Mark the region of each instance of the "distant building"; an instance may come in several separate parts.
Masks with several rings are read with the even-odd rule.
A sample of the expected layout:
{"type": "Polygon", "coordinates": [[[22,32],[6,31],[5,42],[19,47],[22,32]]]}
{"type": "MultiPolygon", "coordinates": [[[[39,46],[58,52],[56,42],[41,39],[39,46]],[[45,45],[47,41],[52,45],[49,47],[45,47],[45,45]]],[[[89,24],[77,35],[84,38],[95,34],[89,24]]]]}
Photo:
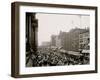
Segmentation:
{"type": "Polygon", "coordinates": [[[69,33],[60,31],[59,36],[61,44],[61,47],[66,50],[68,50],[68,49],[70,46],[68,35],[68,34],[69,33]]]}
{"type": "Polygon", "coordinates": [[[52,35],[51,40],[51,46],[61,47],[62,45],[61,44],[61,40],[59,36],[60,35],[52,35]]]}
{"type": "Polygon", "coordinates": [[[87,44],[87,40],[86,39],[90,40],[89,39],[89,30],[87,29],[74,28],[76,29],[72,29],[68,32],[64,32],[60,31],[59,35],[52,35],[51,40],[51,46],[61,47],[66,50],[69,51],[79,51],[79,50],[83,45],[87,44]],[[84,42],[81,42],[82,41],[84,42]]]}
{"type": "Polygon", "coordinates": [[[59,36],[56,36],[56,45],[57,47],[61,47],[62,46],[61,42],[61,38],[60,40],[59,36]]]}
{"type": "Polygon", "coordinates": [[[51,38],[51,46],[56,46],[56,35],[52,35],[51,38]]]}
{"type": "Polygon", "coordinates": [[[49,47],[50,46],[50,42],[42,42],[42,45],[41,46],[45,47],[49,47]]]}
{"type": "Polygon", "coordinates": [[[79,36],[80,32],[83,32],[87,30],[85,29],[76,28],[72,29],[68,32],[63,32],[61,31],[59,35],[61,40],[61,44],[63,48],[64,49],[70,51],[78,51],[79,49],[79,36]]]}
{"type": "Polygon", "coordinates": [[[89,45],[90,47],[89,43],[90,45],[90,37],[89,30],[86,31],[81,33],[80,32],[79,39],[79,49],[85,49],[89,50],[89,45]]]}

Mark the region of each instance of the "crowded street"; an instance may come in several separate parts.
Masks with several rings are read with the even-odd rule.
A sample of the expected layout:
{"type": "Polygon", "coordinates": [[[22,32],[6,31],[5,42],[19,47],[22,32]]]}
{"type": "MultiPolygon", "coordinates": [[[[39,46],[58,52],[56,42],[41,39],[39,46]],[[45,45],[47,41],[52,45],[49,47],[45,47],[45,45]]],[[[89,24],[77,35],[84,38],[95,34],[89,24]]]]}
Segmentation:
{"type": "MultiPolygon", "coordinates": [[[[36,66],[54,66],[69,65],[76,65],[89,64],[89,56],[87,56],[78,52],[71,51],[67,51],[62,49],[56,48],[39,48],[37,52],[36,53],[35,55],[34,52],[31,51],[27,54],[31,54],[31,58],[30,59],[32,60],[28,60],[32,62],[31,63],[33,67],[36,66]]],[[[28,59],[29,55],[28,57],[27,55],[27,61],[28,59]]],[[[30,64],[28,61],[28,66],[30,64]]]]}

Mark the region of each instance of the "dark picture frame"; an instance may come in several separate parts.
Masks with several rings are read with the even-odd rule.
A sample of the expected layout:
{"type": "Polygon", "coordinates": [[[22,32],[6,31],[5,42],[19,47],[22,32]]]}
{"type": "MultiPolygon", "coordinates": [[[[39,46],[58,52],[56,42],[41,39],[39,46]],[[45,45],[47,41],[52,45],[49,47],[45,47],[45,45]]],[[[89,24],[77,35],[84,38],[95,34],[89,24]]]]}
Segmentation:
{"type": "Polygon", "coordinates": [[[97,65],[98,67],[97,62],[97,57],[98,59],[97,51],[98,47],[97,49],[97,7],[95,6],[87,6],[75,5],[71,5],[55,4],[39,3],[22,2],[13,2],[11,5],[11,76],[16,78],[31,77],[35,77],[48,76],[52,76],[65,75],[80,74],[95,73],[97,73],[98,69],[97,71],[97,65]],[[95,66],[94,64],[95,69],[93,70],[80,71],[76,71],[66,72],[67,71],[63,72],[55,72],[51,73],[53,72],[49,73],[50,72],[46,73],[37,73],[35,75],[33,71],[33,74],[20,74],[20,53],[21,55],[20,50],[20,46],[19,48],[20,44],[20,13],[19,15],[20,10],[20,6],[32,6],[52,8],[57,8],[66,9],[66,8],[70,9],[74,9],[89,10],[94,10],[95,12],[95,21],[94,19],[95,23],[95,31],[94,29],[95,35],[95,40],[94,38],[95,42],[95,52],[94,50],[95,54],[95,66]]]}

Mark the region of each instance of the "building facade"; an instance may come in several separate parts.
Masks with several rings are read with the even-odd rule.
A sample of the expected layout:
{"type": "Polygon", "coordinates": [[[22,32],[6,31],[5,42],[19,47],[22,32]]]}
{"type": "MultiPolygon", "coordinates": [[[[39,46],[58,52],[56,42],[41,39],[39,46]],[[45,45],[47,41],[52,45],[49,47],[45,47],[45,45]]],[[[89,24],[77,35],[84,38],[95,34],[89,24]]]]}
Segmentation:
{"type": "Polygon", "coordinates": [[[90,42],[90,38],[89,29],[88,31],[81,33],[80,32],[79,39],[79,48],[80,50],[83,49],[89,50],[90,46],[89,47],[90,42]]]}
{"type": "Polygon", "coordinates": [[[51,46],[60,47],[62,47],[61,41],[61,37],[60,39],[59,35],[52,35],[51,40],[51,46]]]}
{"type": "Polygon", "coordinates": [[[29,48],[33,49],[33,51],[36,51],[37,49],[37,45],[38,45],[37,41],[38,27],[38,21],[35,16],[37,14],[33,13],[26,13],[26,50],[30,49],[29,48]]]}

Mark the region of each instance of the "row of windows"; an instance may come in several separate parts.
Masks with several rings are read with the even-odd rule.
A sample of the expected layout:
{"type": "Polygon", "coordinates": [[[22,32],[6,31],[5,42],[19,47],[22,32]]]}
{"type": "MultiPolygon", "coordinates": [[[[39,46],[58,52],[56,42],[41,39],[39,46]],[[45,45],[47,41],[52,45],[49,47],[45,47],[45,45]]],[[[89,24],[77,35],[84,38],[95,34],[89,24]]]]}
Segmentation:
{"type": "Polygon", "coordinates": [[[84,44],[80,44],[80,49],[84,49],[89,50],[90,48],[91,47],[87,44],[88,45],[84,44]]]}
{"type": "Polygon", "coordinates": [[[89,43],[90,41],[90,39],[88,38],[84,38],[86,39],[80,39],[79,42],[82,43],[89,43]]]}

